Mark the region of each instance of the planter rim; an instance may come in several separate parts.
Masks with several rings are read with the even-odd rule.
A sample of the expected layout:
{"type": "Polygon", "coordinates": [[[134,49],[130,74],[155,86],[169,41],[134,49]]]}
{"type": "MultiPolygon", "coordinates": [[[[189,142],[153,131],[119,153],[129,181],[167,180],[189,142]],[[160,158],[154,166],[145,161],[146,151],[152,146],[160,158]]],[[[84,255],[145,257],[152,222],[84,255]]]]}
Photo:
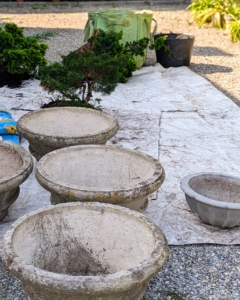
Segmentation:
{"type": "Polygon", "coordinates": [[[66,203],[55,206],[47,206],[25,215],[21,217],[11,225],[3,237],[2,242],[2,258],[6,265],[18,278],[49,288],[53,287],[53,284],[49,283],[54,280],[54,288],[58,287],[62,290],[69,291],[80,290],[86,293],[95,291],[95,293],[104,292],[109,292],[110,289],[116,291],[124,290],[134,284],[138,284],[148,279],[154,275],[159,271],[159,266],[158,261],[161,260],[163,265],[167,257],[167,253],[168,243],[164,234],[155,224],[142,214],[132,210],[114,205],[93,202],[91,203],[81,203],[66,203]],[[64,274],[59,274],[44,270],[24,262],[14,251],[12,245],[12,240],[15,230],[26,220],[44,212],[52,213],[52,211],[57,211],[62,209],[60,208],[73,209],[78,206],[83,209],[86,208],[91,210],[120,211],[122,215],[127,215],[132,217],[139,222],[145,223],[151,230],[155,238],[155,246],[150,256],[132,268],[107,275],[89,276],[75,276],[64,274]],[[121,286],[119,287],[119,280],[121,280],[121,286]]]}
{"type": "MultiPolygon", "coordinates": [[[[59,149],[51,152],[42,157],[38,162],[36,167],[35,174],[38,181],[49,191],[59,193],[59,191],[67,196],[69,196],[68,190],[72,190],[77,195],[81,195],[82,199],[88,195],[91,197],[101,194],[108,198],[110,193],[118,193],[120,199],[122,194],[125,198],[129,198],[125,202],[131,201],[137,197],[141,194],[141,196],[147,195],[153,192],[159,188],[163,181],[165,177],[165,173],[163,168],[160,163],[156,159],[149,155],[138,151],[125,148],[116,147],[112,146],[100,145],[79,145],[75,146],[72,146],[59,149]],[[49,174],[45,172],[44,168],[44,164],[47,159],[55,155],[59,152],[65,152],[72,149],[81,149],[83,150],[88,148],[93,149],[113,149],[120,152],[128,152],[140,156],[151,163],[155,166],[155,170],[153,176],[141,182],[133,184],[131,187],[124,189],[100,189],[94,188],[88,189],[85,187],[67,183],[59,180],[54,180],[49,174]],[[136,197],[133,197],[133,191],[137,191],[136,197]]],[[[100,200],[104,202],[103,198],[100,200]]]]}
{"type": "Polygon", "coordinates": [[[195,200],[213,207],[215,207],[227,209],[236,209],[240,210],[240,203],[225,202],[223,201],[216,200],[203,196],[196,192],[189,186],[189,182],[192,178],[196,177],[205,176],[205,175],[213,177],[211,178],[218,177],[225,178],[230,182],[238,182],[240,185],[240,177],[230,175],[221,173],[211,172],[198,172],[200,173],[196,173],[190,174],[182,178],[180,182],[180,186],[183,192],[187,195],[195,200]]]}
{"type": "Polygon", "coordinates": [[[42,143],[44,144],[44,140],[47,139],[57,139],[61,138],[62,140],[69,141],[74,140],[75,142],[79,139],[90,138],[103,134],[109,134],[109,132],[114,132],[114,134],[118,131],[119,127],[117,119],[110,114],[105,112],[88,108],[78,107],[54,107],[52,108],[47,108],[34,111],[21,116],[17,122],[17,130],[24,136],[31,137],[29,138],[35,139],[35,135],[37,134],[40,138],[42,143]],[[79,136],[72,136],[50,135],[38,132],[25,126],[24,121],[30,117],[36,114],[41,114],[47,111],[53,111],[53,110],[57,111],[58,110],[71,110],[75,112],[78,110],[79,112],[84,111],[86,111],[93,112],[91,113],[101,115],[109,120],[109,127],[106,129],[97,132],[92,134],[87,134],[79,136]]]}
{"type": "Polygon", "coordinates": [[[158,38],[156,37],[167,35],[167,39],[174,39],[175,41],[176,37],[173,37],[174,36],[178,36],[182,35],[190,37],[188,38],[191,39],[195,39],[195,36],[193,34],[189,33],[180,33],[176,32],[178,33],[174,32],[165,33],[159,32],[161,33],[156,33],[154,36],[154,38],[158,38]],[[172,34],[172,37],[171,36],[172,34]]]}
{"type": "Polygon", "coordinates": [[[18,186],[27,179],[33,168],[33,161],[32,157],[28,151],[26,149],[19,145],[6,141],[0,141],[0,147],[9,148],[11,148],[17,152],[21,157],[23,162],[21,167],[14,173],[1,179],[0,180],[0,188],[5,185],[5,188],[2,189],[1,192],[5,192],[5,191],[9,190],[9,186],[11,186],[11,188],[14,188],[18,186]],[[14,184],[11,182],[14,181],[14,184]],[[10,180],[10,184],[9,183],[10,180]]]}

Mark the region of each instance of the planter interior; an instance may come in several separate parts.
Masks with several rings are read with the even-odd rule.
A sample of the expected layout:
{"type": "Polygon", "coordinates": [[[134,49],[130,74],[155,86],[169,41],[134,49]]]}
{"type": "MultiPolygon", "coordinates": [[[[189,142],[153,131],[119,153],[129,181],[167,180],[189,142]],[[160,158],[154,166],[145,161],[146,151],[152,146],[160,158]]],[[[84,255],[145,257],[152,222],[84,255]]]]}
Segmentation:
{"type": "Polygon", "coordinates": [[[187,201],[191,209],[205,222],[212,225],[222,227],[231,227],[240,225],[240,178],[223,174],[213,173],[199,173],[186,176],[181,181],[181,188],[185,193],[187,201]]]}
{"type": "Polygon", "coordinates": [[[195,177],[190,180],[189,183],[190,188],[194,190],[197,193],[205,197],[219,201],[223,202],[232,203],[240,203],[240,180],[239,178],[239,182],[228,180],[231,179],[226,176],[209,175],[205,176],[203,175],[201,176],[195,177]]]}
{"type": "Polygon", "coordinates": [[[86,144],[104,144],[113,136],[117,133],[119,127],[116,119],[110,115],[93,109],[70,107],[62,107],[58,108],[50,108],[32,112],[21,117],[18,121],[17,128],[21,135],[27,139],[30,145],[29,148],[30,152],[39,160],[44,155],[54,150],[68,146],[86,144]]]}
{"type": "Polygon", "coordinates": [[[145,210],[148,202],[147,196],[159,188],[163,181],[165,176],[164,171],[159,162],[152,157],[139,152],[127,149],[107,146],[88,145],[90,146],[77,146],[61,149],[50,153],[42,158],[38,163],[36,170],[36,178],[42,186],[52,193],[51,204],[57,204],[62,202],[81,201],[96,201],[121,205],[141,212],[145,210]]]}
{"type": "Polygon", "coordinates": [[[0,158],[1,156],[0,165],[0,220],[2,220],[7,214],[9,206],[17,199],[20,190],[19,185],[27,179],[31,172],[33,167],[33,162],[30,154],[23,148],[10,142],[6,142],[0,141],[0,158]]]}
{"type": "Polygon", "coordinates": [[[163,267],[167,254],[167,242],[160,229],[140,214],[127,209],[105,204],[93,203],[71,203],[47,207],[24,217],[19,220],[8,230],[3,239],[3,260],[13,273],[22,281],[24,289],[29,299],[62,299],[141,299],[145,291],[148,280],[152,277],[163,267]]]}

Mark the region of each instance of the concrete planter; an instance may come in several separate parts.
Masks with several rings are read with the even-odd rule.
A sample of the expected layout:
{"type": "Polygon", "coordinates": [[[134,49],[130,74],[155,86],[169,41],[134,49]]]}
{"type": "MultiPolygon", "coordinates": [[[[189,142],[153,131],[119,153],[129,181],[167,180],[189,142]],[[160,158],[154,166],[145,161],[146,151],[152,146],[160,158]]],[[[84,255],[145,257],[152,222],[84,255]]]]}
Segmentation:
{"type": "Polygon", "coordinates": [[[24,291],[30,300],[40,299],[49,300],[100,300],[124,300],[122,299],[140,300],[144,294],[149,280],[160,271],[167,257],[168,249],[166,238],[160,229],[141,214],[119,206],[97,203],[69,203],[56,206],[49,206],[19,218],[8,230],[2,240],[2,260],[13,274],[21,280],[24,291]]]}
{"type": "Polygon", "coordinates": [[[0,221],[7,215],[8,209],[12,203],[16,200],[19,194],[20,190],[19,185],[25,181],[31,173],[33,167],[33,163],[31,155],[22,147],[10,142],[0,141],[0,203],[0,221]]]}
{"type": "Polygon", "coordinates": [[[192,211],[196,214],[205,222],[212,225],[222,227],[232,227],[240,225],[240,178],[218,173],[195,173],[187,176],[182,179],[180,185],[185,194],[188,204],[192,211]]]}
{"type": "Polygon", "coordinates": [[[86,202],[95,201],[120,205],[142,212],[147,208],[148,202],[148,196],[159,188],[164,180],[165,176],[164,170],[159,162],[150,156],[139,152],[127,149],[107,146],[90,145],[88,146],[75,146],[53,151],[42,158],[38,163],[36,169],[36,177],[39,183],[51,193],[51,204],[57,204],[67,202],[81,201],[86,202]]]}
{"type": "Polygon", "coordinates": [[[63,107],[59,108],[50,108],[32,112],[25,115],[20,118],[17,124],[17,128],[21,135],[29,141],[29,150],[32,154],[38,160],[46,154],[54,150],[65,147],[74,145],[95,144],[104,144],[117,133],[119,127],[116,119],[110,115],[96,110],[84,108],[70,107],[63,107]]]}

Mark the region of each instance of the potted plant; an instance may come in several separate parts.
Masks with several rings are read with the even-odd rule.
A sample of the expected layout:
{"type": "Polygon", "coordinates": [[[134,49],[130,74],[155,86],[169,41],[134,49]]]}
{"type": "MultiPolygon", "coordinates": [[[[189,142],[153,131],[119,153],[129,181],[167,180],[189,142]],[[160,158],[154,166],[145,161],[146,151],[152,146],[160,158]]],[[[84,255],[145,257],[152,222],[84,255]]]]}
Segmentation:
{"type": "Polygon", "coordinates": [[[14,80],[16,82],[21,82],[21,80],[27,79],[31,77],[37,76],[38,67],[48,64],[44,56],[48,47],[46,44],[39,43],[39,41],[35,38],[30,37],[28,38],[24,36],[22,27],[21,29],[15,24],[7,23],[2,29],[0,26],[0,86],[6,85],[5,78],[9,78],[14,80]]]}
{"type": "Polygon", "coordinates": [[[159,33],[154,36],[155,42],[154,46],[156,53],[156,57],[157,61],[165,68],[173,67],[190,66],[191,57],[193,49],[194,41],[195,37],[193,35],[178,33],[172,33],[171,30],[169,34],[163,33],[159,33]],[[157,45],[162,41],[162,45],[157,45]],[[165,40],[163,41],[158,39],[161,38],[165,40]]]}
{"type": "Polygon", "coordinates": [[[137,69],[137,64],[134,57],[138,55],[143,56],[145,51],[149,44],[149,38],[144,38],[138,41],[128,42],[124,45],[120,43],[122,36],[122,32],[116,32],[112,31],[106,32],[98,28],[89,39],[88,37],[87,43],[77,50],[72,52],[65,56],[62,56],[62,62],[56,62],[44,67],[40,68],[40,77],[42,86],[50,92],[60,92],[60,101],[53,101],[52,106],[75,106],[94,107],[95,103],[93,102],[92,95],[93,91],[100,92],[104,94],[110,94],[115,88],[119,82],[124,83],[132,76],[132,72],[137,69]]]}

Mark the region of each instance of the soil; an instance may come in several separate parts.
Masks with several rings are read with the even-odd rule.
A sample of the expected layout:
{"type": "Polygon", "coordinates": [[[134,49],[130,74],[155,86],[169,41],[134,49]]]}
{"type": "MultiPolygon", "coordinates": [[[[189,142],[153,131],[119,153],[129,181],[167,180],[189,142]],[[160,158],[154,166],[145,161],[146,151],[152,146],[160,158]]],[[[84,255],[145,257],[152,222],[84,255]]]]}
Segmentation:
{"type": "Polygon", "coordinates": [[[75,107],[79,107],[94,108],[94,106],[90,104],[86,104],[78,101],[66,101],[57,99],[47,103],[43,104],[41,107],[41,109],[55,107],[68,107],[66,106],[75,107]]]}
{"type": "Polygon", "coordinates": [[[3,144],[1,144],[0,147],[0,157],[2,158],[0,161],[0,181],[10,177],[14,175],[15,173],[19,171],[23,164],[22,156],[9,146],[7,146],[3,144]]]}
{"type": "Polygon", "coordinates": [[[22,84],[24,80],[27,80],[31,78],[31,76],[27,74],[15,75],[13,75],[9,73],[5,70],[1,70],[0,68],[0,88],[4,86],[8,86],[10,88],[17,88],[21,87],[22,84]]]}

